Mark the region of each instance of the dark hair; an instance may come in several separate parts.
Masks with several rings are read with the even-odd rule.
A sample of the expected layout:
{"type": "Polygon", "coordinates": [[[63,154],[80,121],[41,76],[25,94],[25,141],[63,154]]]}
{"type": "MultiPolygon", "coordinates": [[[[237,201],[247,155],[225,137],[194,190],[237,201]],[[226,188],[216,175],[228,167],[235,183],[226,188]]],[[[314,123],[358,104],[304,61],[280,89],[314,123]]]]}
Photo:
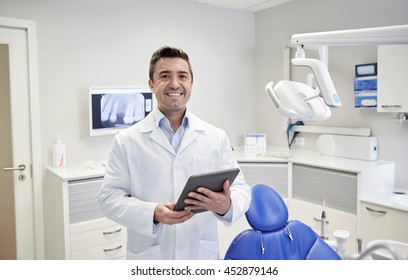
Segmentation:
{"type": "Polygon", "coordinates": [[[193,80],[193,73],[191,65],[189,59],[188,55],[182,50],[178,48],[174,48],[169,46],[163,46],[153,53],[153,54],[150,61],[149,74],[149,78],[152,82],[153,81],[153,77],[157,61],[163,58],[181,58],[185,60],[188,64],[192,80],[193,80]]]}

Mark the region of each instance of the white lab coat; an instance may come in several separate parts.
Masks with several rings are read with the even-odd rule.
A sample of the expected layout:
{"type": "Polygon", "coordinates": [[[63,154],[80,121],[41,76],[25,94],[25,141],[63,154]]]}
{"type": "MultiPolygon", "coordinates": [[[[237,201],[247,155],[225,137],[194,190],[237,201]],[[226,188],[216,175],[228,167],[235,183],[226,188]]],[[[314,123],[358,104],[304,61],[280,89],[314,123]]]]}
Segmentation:
{"type": "Polygon", "coordinates": [[[194,174],[230,168],[238,166],[232,152],[229,140],[225,132],[199,119],[188,111],[189,125],[185,132],[177,154],[172,147],[160,128],[155,125],[153,112],[149,114],[145,119],[115,136],[107,165],[105,178],[101,189],[98,195],[98,202],[104,214],[114,221],[127,227],[128,231],[128,259],[215,259],[219,258],[217,226],[217,219],[223,221],[226,225],[230,225],[243,215],[248,209],[251,195],[250,188],[246,183],[241,172],[231,186],[232,218],[229,222],[209,211],[197,214],[191,219],[182,224],[174,225],[155,224],[153,221],[154,209],[159,202],[176,202],[189,176],[194,174]]]}

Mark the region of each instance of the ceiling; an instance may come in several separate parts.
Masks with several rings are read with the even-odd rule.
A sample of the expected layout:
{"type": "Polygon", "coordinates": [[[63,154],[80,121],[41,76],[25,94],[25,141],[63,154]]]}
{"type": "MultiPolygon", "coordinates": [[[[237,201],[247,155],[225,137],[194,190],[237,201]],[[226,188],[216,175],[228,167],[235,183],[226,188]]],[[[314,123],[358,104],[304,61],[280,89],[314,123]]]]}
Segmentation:
{"type": "Polygon", "coordinates": [[[198,3],[211,5],[220,7],[229,8],[248,11],[256,12],[283,4],[293,0],[184,0],[187,1],[198,3]]]}

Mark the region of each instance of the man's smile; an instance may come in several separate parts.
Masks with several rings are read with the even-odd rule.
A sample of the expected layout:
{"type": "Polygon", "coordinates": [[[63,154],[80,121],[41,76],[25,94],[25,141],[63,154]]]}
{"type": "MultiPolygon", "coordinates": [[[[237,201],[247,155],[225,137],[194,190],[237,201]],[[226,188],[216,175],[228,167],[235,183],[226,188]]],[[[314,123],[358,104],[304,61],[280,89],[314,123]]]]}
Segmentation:
{"type": "Polygon", "coordinates": [[[179,92],[169,92],[165,94],[168,96],[173,97],[181,96],[183,93],[179,92]]]}

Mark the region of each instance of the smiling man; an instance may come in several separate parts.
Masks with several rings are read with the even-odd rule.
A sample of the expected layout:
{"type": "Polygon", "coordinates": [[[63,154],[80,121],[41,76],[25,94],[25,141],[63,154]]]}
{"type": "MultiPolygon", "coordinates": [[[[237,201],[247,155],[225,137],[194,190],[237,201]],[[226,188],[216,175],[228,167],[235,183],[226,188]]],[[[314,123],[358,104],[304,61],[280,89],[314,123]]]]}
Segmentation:
{"type": "Polygon", "coordinates": [[[194,116],[186,107],[192,93],[193,74],[188,55],[180,49],[165,46],[156,51],[151,58],[149,73],[149,85],[157,100],[157,108],[143,120],[115,136],[113,142],[107,165],[103,184],[98,195],[98,202],[104,214],[109,218],[127,227],[128,231],[128,259],[219,259],[217,220],[229,226],[242,216],[248,209],[251,195],[250,189],[241,172],[231,185],[225,180],[222,192],[214,192],[203,186],[195,192],[189,194],[190,198],[186,201],[189,205],[184,210],[174,211],[175,203],[189,177],[194,174],[239,167],[233,155],[228,137],[224,131],[194,116]],[[194,209],[204,209],[209,211],[193,214],[194,209]]]}

